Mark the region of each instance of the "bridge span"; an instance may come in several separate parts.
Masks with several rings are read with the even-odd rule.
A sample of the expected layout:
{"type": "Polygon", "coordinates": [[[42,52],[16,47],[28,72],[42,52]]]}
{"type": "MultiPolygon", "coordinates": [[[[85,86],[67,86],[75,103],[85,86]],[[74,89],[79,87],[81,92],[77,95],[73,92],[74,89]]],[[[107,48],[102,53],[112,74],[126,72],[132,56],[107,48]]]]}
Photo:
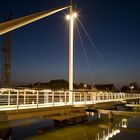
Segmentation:
{"type": "Polygon", "coordinates": [[[15,110],[34,109],[40,108],[57,107],[71,106],[76,107],[84,107],[87,105],[91,105],[99,103],[112,102],[117,102],[121,101],[122,102],[128,100],[136,99],[140,99],[140,94],[124,93],[101,92],[89,91],[82,91],[56,90],[49,90],[45,89],[41,90],[29,89],[13,89],[3,88],[1,89],[0,90],[0,111],[15,110]],[[72,92],[72,102],[69,101],[69,99],[72,92]]]}
{"type": "Polygon", "coordinates": [[[29,89],[21,89],[7,88],[3,88],[1,89],[0,90],[0,121],[14,120],[17,119],[25,119],[35,117],[47,118],[60,121],[74,118],[79,117],[86,116],[86,109],[91,109],[95,108],[102,109],[107,109],[109,106],[109,109],[114,106],[114,107],[118,104],[122,103],[128,100],[136,99],[140,99],[140,94],[124,93],[101,92],[89,91],[83,91],[55,90],[41,89],[43,90],[29,89]],[[72,103],[69,99],[72,94],[72,103]]]}

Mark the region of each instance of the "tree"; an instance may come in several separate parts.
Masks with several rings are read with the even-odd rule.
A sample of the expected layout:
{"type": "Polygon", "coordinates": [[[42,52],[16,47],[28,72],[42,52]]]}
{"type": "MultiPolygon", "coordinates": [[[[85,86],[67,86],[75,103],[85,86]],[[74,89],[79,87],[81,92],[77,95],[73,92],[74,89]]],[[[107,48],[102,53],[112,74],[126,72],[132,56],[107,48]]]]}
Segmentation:
{"type": "Polygon", "coordinates": [[[125,85],[126,86],[121,87],[121,92],[128,92],[129,88],[129,87],[125,85]]]}

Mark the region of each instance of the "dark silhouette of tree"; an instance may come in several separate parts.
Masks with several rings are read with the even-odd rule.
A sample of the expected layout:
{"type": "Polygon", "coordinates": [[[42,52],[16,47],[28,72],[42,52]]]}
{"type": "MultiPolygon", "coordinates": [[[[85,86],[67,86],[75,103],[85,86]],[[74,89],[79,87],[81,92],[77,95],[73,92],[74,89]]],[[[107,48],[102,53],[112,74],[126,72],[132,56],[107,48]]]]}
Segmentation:
{"type": "Polygon", "coordinates": [[[129,84],[124,86],[121,88],[121,92],[138,92],[139,91],[139,87],[136,82],[133,82],[129,83],[129,84]]]}
{"type": "Polygon", "coordinates": [[[124,85],[126,86],[121,87],[121,92],[128,92],[130,90],[128,86],[124,85]]]}
{"type": "Polygon", "coordinates": [[[59,79],[61,80],[51,80],[48,84],[47,82],[47,87],[51,89],[68,89],[68,85],[69,85],[67,81],[62,79],[63,80],[59,79]]]}
{"type": "Polygon", "coordinates": [[[131,84],[130,82],[128,86],[129,86],[131,89],[132,85],[134,90],[138,90],[139,88],[136,82],[131,82],[131,84]]]}

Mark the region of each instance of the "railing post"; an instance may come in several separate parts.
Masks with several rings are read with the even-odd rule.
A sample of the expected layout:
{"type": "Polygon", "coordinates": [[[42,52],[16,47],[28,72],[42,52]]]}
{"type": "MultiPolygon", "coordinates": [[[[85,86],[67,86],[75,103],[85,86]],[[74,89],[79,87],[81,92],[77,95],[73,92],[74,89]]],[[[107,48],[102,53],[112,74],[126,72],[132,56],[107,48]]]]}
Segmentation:
{"type": "Polygon", "coordinates": [[[106,101],[106,93],[104,93],[104,101],[106,101]]]}
{"type": "Polygon", "coordinates": [[[65,106],[67,104],[67,100],[66,91],[64,92],[65,94],[65,106]]]}
{"type": "Polygon", "coordinates": [[[104,93],[102,93],[102,102],[104,102],[104,93]]]}
{"type": "Polygon", "coordinates": [[[36,104],[37,102],[37,107],[38,109],[39,99],[39,92],[37,91],[36,96],[36,101],[37,99],[36,104]]]}
{"type": "Polygon", "coordinates": [[[59,102],[62,102],[61,97],[61,91],[59,94],[59,102]]]}
{"type": "Polygon", "coordinates": [[[85,102],[85,106],[86,104],[87,96],[87,92],[85,92],[84,100],[85,102]]]}
{"type": "Polygon", "coordinates": [[[114,93],[114,100],[116,100],[116,93],[114,93]]]}
{"type": "Polygon", "coordinates": [[[108,93],[107,92],[108,100],[108,102],[110,98],[110,94],[108,93]]]}
{"type": "Polygon", "coordinates": [[[76,96],[75,92],[73,92],[73,105],[75,102],[75,96],[76,96]]]}
{"type": "Polygon", "coordinates": [[[45,90],[44,95],[44,103],[48,103],[48,94],[45,90]]]}
{"type": "Polygon", "coordinates": [[[17,111],[19,108],[19,91],[17,91],[17,111]]]}
{"type": "Polygon", "coordinates": [[[81,101],[81,91],[80,93],[80,103],[81,101]]]}
{"type": "Polygon", "coordinates": [[[113,99],[113,95],[111,91],[110,95],[111,93],[111,102],[113,99]]]}
{"type": "Polygon", "coordinates": [[[97,93],[97,102],[99,102],[99,93],[97,93]]]}
{"type": "Polygon", "coordinates": [[[10,91],[9,89],[8,96],[8,107],[10,104],[10,91]]]}
{"type": "Polygon", "coordinates": [[[114,102],[114,93],[112,91],[112,99],[114,102]]]}
{"type": "Polygon", "coordinates": [[[24,91],[24,106],[26,103],[26,91],[24,91]]]}
{"type": "Polygon", "coordinates": [[[92,94],[92,103],[94,103],[94,92],[92,92],[91,96],[92,94]]]}
{"type": "Polygon", "coordinates": [[[98,98],[97,95],[99,93],[96,92],[95,97],[97,103],[98,98]]]}
{"type": "Polygon", "coordinates": [[[52,91],[52,105],[54,108],[54,91],[52,91]]]}
{"type": "Polygon", "coordinates": [[[49,94],[50,93],[46,92],[46,100],[48,104],[49,102],[49,94]]]}

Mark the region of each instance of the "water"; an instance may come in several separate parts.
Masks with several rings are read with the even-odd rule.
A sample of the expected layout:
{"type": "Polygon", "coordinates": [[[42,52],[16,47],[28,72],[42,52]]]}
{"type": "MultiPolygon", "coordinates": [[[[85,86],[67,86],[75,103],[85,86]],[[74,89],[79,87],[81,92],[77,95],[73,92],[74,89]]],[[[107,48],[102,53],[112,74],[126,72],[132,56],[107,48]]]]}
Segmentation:
{"type": "Polygon", "coordinates": [[[8,137],[4,139],[17,140],[23,139],[30,140],[81,140],[140,140],[140,117],[134,117],[136,116],[130,117],[115,117],[112,122],[108,120],[107,116],[102,116],[99,120],[96,116],[92,116],[95,114],[91,114],[88,117],[87,121],[84,121],[80,123],[76,123],[68,122],[65,121],[61,123],[55,122],[51,120],[39,119],[33,118],[29,120],[22,120],[1,124],[1,130],[0,134],[2,135],[2,134],[7,136],[8,137]]]}

